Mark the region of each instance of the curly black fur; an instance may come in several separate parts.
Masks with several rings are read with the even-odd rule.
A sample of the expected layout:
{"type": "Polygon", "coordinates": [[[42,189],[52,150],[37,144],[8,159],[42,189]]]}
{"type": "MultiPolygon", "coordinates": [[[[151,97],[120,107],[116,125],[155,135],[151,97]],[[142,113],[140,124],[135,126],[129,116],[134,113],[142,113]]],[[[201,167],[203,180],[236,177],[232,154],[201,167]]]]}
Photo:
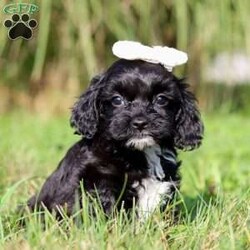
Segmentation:
{"type": "Polygon", "coordinates": [[[138,188],[133,184],[140,183],[147,178],[153,178],[162,182],[175,183],[171,188],[172,194],[179,182],[178,168],[179,164],[167,156],[160,155],[160,162],[164,175],[162,179],[155,175],[150,174],[150,165],[145,155],[144,148],[157,146],[161,149],[166,149],[174,159],[177,155],[175,149],[191,150],[199,146],[201,142],[203,133],[203,126],[194,96],[187,88],[188,86],[160,65],[150,63],[138,60],[134,61],[118,60],[104,73],[94,78],[86,92],[82,94],[72,109],[71,124],[77,133],[83,136],[81,140],[71,147],[53,174],[47,179],[40,192],[29,200],[28,205],[32,210],[36,207],[47,207],[50,211],[57,210],[61,206],[67,210],[68,214],[72,214],[76,202],[80,196],[80,182],[83,181],[85,192],[95,197],[98,193],[100,201],[106,214],[111,214],[115,204],[119,207],[122,202],[128,211],[132,206],[133,201],[138,202],[138,188]],[[155,101],[158,95],[163,93],[165,104],[161,105],[155,101]],[[115,105],[113,100],[116,95],[122,98],[122,104],[115,105]],[[125,190],[120,198],[121,191],[126,180],[125,190]],[[143,123],[143,127],[137,127],[138,120],[143,123]]]}

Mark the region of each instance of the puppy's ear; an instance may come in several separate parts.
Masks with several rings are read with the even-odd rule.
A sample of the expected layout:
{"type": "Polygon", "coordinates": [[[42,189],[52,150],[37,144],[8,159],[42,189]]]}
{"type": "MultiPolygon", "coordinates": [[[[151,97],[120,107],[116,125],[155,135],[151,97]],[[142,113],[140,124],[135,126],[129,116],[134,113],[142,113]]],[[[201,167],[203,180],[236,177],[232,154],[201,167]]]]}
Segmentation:
{"type": "Polygon", "coordinates": [[[102,85],[102,81],[103,77],[101,76],[95,76],[91,81],[90,85],[86,91],[86,92],[81,95],[78,100],[74,105],[72,109],[72,113],[70,121],[70,125],[76,130],[76,133],[83,135],[88,139],[91,139],[94,135],[96,133],[99,119],[99,114],[97,100],[98,94],[100,89],[102,85]]]}
{"type": "Polygon", "coordinates": [[[188,85],[179,81],[178,83],[180,91],[181,97],[181,101],[179,109],[175,118],[176,123],[175,140],[175,146],[180,149],[185,150],[192,150],[200,146],[203,136],[204,127],[200,117],[200,114],[196,105],[196,100],[193,94],[187,89],[188,85]]]}

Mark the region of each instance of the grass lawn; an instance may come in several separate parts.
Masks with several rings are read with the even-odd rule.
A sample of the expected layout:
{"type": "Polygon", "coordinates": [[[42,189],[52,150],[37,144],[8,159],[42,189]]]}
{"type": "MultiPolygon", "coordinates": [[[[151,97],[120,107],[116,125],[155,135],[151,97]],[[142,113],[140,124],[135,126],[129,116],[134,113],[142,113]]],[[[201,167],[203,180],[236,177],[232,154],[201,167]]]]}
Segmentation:
{"type": "Polygon", "coordinates": [[[246,116],[234,114],[220,115],[208,115],[204,117],[206,131],[202,147],[196,151],[180,153],[179,158],[184,162],[181,169],[182,177],[182,187],[174,205],[180,208],[180,217],[177,223],[173,224],[169,219],[163,220],[162,215],[157,212],[145,223],[140,223],[134,218],[128,220],[125,214],[121,213],[115,218],[105,221],[100,211],[95,221],[88,217],[86,211],[81,212],[83,223],[76,219],[74,223],[72,218],[67,218],[59,225],[50,214],[46,213],[44,229],[38,218],[28,213],[28,221],[25,228],[20,227],[16,222],[18,217],[16,210],[17,205],[23,203],[33,194],[37,191],[48,174],[50,174],[71,144],[78,140],[78,136],[74,136],[67,117],[47,117],[20,112],[14,112],[9,114],[0,116],[0,249],[144,249],[250,249],[250,119],[246,116]]]}

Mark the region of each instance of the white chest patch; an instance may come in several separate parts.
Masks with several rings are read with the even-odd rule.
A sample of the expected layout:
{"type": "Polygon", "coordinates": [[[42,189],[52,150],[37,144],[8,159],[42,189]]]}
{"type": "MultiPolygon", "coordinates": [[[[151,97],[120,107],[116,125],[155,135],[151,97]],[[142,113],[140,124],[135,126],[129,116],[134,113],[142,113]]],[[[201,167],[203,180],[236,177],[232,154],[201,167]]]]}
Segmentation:
{"type": "Polygon", "coordinates": [[[172,162],[176,163],[175,155],[171,152],[168,152],[168,155],[163,155],[164,153],[158,145],[153,147],[149,147],[144,150],[148,162],[149,168],[149,177],[142,180],[142,182],[139,186],[139,183],[134,183],[134,187],[137,189],[138,195],[138,204],[137,202],[139,217],[142,218],[147,218],[157,207],[161,203],[162,199],[171,198],[172,196],[171,187],[176,185],[173,181],[163,181],[165,176],[160,160],[160,156],[172,162]]]}
{"type": "Polygon", "coordinates": [[[166,196],[168,196],[168,198],[171,198],[171,188],[173,185],[173,183],[169,182],[158,181],[158,180],[151,178],[147,178],[142,181],[142,186],[141,184],[138,188],[138,204],[137,202],[138,208],[138,213],[140,218],[147,218],[157,207],[161,202],[164,197],[166,200],[166,196]]]}

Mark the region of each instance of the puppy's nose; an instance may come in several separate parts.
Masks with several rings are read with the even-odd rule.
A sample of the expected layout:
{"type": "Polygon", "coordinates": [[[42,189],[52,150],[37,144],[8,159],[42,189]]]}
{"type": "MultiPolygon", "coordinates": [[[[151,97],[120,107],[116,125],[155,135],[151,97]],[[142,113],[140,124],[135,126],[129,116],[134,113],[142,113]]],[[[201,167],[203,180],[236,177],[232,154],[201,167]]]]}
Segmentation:
{"type": "Polygon", "coordinates": [[[146,119],[142,117],[137,117],[139,118],[135,118],[132,122],[132,126],[137,129],[139,130],[143,130],[148,124],[147,120],[146,119]]]}

